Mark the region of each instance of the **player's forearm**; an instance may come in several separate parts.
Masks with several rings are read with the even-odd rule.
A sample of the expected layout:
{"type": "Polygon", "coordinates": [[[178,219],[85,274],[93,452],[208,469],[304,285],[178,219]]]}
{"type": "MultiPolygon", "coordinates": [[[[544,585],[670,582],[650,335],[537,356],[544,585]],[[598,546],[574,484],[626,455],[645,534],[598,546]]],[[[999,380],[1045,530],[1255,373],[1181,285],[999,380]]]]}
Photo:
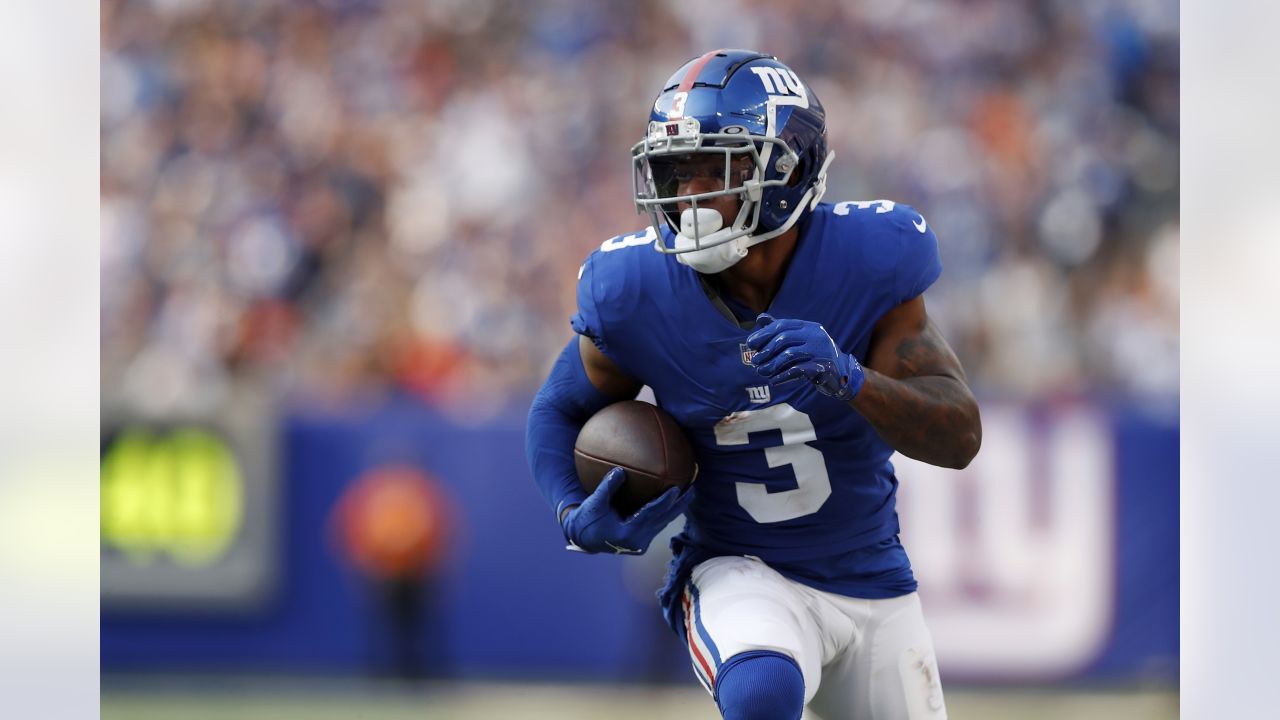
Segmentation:
{"type": "Polygon", "coordinates": [[[569,418],[546,403],[535,402],[531,410],[526,432],[526,454],[532,476],[539,490],[550,507],[558,514],[566,505],[579,503],[586,496],[578,483],[572,455],[573,441],[582,424],[572,422],[569,418]]]}
{"type": "Polygon", "coordinates": [[[949,376],[923,376],[895,379],[868,368],[865,372],[865,383],[850,405],[866,418],[889,445],[906,456],[934,465],[958,469],[966,467],[977,453],[981,443],[981,422],[976,400],[962,381],[949,376]]]}
{"type": "Polygon", "coordinates": [[[581,502],[586,496],[578,480],[573,457],[574,442],[585,421],[611,401],[591,385],[584,371],[575,337],[561,354],[546,381],[535,397],[530,410],[526,431],[526,454],[533,479],[549,505],[557,514],[557,520],[562,519],[565,508],[581,502]]]}

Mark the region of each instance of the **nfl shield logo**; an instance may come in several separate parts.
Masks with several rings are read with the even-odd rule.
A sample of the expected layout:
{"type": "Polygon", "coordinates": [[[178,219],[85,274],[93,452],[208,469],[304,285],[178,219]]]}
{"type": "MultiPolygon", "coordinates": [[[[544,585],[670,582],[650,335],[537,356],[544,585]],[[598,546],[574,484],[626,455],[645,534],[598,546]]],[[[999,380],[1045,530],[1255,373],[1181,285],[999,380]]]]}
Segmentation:
{"type": "Polygon", "coordinates": [[[744,364],[750,366],[752,357],[757,353],[750,349],[746,343],[740,343],[741,359],[744,364]]]}

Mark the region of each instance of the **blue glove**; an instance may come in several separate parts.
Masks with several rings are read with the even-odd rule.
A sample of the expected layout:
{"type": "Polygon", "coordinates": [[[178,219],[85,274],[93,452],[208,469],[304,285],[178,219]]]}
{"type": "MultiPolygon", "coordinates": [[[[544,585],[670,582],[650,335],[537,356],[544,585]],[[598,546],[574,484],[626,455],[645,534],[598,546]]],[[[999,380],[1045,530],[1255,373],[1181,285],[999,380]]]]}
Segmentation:
{"type": "Polygon", "coordinates": [[[856,396],[865,381],[864,370],[855,357],[839,350],[830,336],[821,324],[804,320],[786,319],[776,320],[763,312],[756,318],[756,329],[746,340],[748,347],[755,352],[751,360],[759,374],[769,379],[772,384],[780,384],[803,378],[813,383],[818,391],[826,395],[848,402],[856,396]]]}
{"type": "Polygon", "coordinates": [[[562,527],[571,550],[578,550],[590,553],[643,554],[655,536],[673,520],[684,512],[693,495],[687,489],[672,487],[627,518],[621,518],[611,504],[612,497],[625,482],[625,469],[615,467],[606,474],[597,488],[581,505],[570,510],[565,516],[562,527]]]}

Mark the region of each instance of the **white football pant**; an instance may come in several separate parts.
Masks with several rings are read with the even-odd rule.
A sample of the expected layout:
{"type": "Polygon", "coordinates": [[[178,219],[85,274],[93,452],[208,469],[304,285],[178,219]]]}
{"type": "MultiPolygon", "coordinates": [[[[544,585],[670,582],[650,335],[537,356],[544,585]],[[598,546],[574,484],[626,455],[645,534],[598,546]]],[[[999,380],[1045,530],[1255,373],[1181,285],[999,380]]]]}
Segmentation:
{"type": "Polygon", "coordinates": [[[690,654],[697,678],[711,691],[720,667],[736,654],[756,650],[772,650],[794,658],[803,673],[807,716],[829,720],[938,720],[946,718],[944,699],[931,640],[917,593],[889,599],[857,599],[818,590],[786,578],[755,557],[717,557],[695,566],[683,597],[690,654]]]}

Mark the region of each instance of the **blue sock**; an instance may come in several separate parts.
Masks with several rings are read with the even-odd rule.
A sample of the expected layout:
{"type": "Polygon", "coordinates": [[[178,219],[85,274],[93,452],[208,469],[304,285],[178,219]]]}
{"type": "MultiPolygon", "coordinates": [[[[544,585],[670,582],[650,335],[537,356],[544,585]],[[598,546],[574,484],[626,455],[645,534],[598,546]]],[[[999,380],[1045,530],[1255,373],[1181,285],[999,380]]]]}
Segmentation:
{"type": "Polygon", "coordinates": [[[732,656],[723,664],[716,681],[716,702],[725,720],[800,720],[804,703],[804,680],[798,665],[791,657],[772,651],[753,651],[732,656]]]}

